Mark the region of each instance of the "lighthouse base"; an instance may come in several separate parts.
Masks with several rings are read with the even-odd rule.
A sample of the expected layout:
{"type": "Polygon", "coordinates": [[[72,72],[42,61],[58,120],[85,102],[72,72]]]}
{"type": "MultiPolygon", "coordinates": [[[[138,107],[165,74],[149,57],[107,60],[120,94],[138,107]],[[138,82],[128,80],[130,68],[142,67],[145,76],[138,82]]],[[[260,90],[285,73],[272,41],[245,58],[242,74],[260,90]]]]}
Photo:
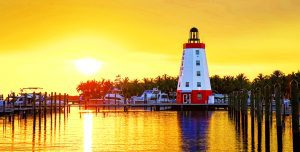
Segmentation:
{"type": "Polygon", "coordinates": [[[207,104],[208,102],[209,96],[213,95],[211,90],[177,90],[177,94],[176,101],[178,104],[207,104]]]}

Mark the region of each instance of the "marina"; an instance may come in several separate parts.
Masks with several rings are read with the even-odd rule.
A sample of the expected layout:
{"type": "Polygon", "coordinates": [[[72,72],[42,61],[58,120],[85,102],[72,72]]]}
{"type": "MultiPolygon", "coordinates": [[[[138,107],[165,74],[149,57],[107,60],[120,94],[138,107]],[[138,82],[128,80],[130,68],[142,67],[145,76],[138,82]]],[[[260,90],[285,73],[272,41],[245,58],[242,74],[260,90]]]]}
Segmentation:
{"type": "Polygon", "coordinates": [[[4,1],[0,2],[0,67],[1,71],[0,86],[0,152],[13,151],[40,151],[129,152],[133,151],[152,152],[260,152],[300,152],[300,74],[299,63],[300,51],[299,38],[300,32],[299,27],[300,1],[293,0],[267,1],[182,1],[178,0],[168,1],[146,1],[142,0],[120,1],[92,0],[78,1],[36,0],[4,1]]]}

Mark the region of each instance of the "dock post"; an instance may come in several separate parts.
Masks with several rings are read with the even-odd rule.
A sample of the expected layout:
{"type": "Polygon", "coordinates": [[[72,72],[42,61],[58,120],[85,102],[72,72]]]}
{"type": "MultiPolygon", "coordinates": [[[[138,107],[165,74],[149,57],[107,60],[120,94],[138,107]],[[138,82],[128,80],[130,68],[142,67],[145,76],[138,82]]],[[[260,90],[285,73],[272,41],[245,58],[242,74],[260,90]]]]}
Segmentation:
{"type": "Polygon", "coordinates": [[[145,104],[147,104],[147,94],[145,92],[144,96],[144,110],[146,110],[146,105],[145,104]]]}
{"type": "Polygon", "coordinates": [[[60,92],[58,97],[59,97],[58,101],[59,99],[58,103],[59,101],[59,106],[58,110],[60,114],[61,110],[60,112],[61,108],[61,94],[60,92]]]}
{"type": "Polygon", "coordinates": [[[247,90],[243,90],[242,93],[242,122],[244,131],[246,132],[247,128],[247,114],[248,110],[247,105],[248,97],[247,90]]]}
{"type": "Polygon", "coordinates": [[[114,98],[115,96],[115,106],[114,107],[116,112],[116,105],[117,103],[116,102],[116,91],[114,95],[115,95],[114,98]]]}
{"type": "MultiPolygon", "coordinates": [[[[235,92],[236,96],[236,102],[235,100],[236,104],[236,111],[235,116],[236,114],[235,118],[236,116],[236,122],[239,121],[239,114],[238,116],[239,112],[239,109],[238,111],[239,107],[239,97],[237,96],[239,96],[238,92],[235,92]]],[[[237,126],[238,126],[238,125],[237,124],[237,126]]]]}
{"type": "Polygon", "coordinates": [[[298,82],[296,80],[292,80],[291,85],[291,97],[292,119],[292,123],[293,141],[293,151],[300,151],[299,138],[299,107],[298,90],[299,90],[298,86],[298,82]]]}
{"type": "Polygon", "coordinates": [[[11,98],[13,98],[11,102],[12,102],[12,112],[14,115],[14,106],[15,100],[16,96],[15,98],[15,93],[13,91],[13,97],[11,98]]]}
{"type": "Polygon", "coordinates": [[[52,117],[53,104],[53,92],[51,92],[50,99],[50,111],[52,117]]]}
{"type": "Polygon", "coordinates": [[[279,83],[278,83],[274,86],[275,88],[275,94],[276,110],[276,117],[277,139],[278,151],[282,151],[282,132],[281,115],[281,88],[279,83]]]}
{"type": "Polygon", "coordinates": [[[257,114],[257,127],[258,141],[258,145],[257,143],[258,147],[258,151],[261,151],[262,131],[262,119],[261,112],[262,108],[261,95],[261,88],[256,88],[255,100],[257,108],[256,107],[257,111],[256,110],[257,114]]]}
{"type": "Polygon", "coordinates": [[[241,94],[238,90],[237,94],[238,92],[237,97],[238,97],[237,104],[237,112],[238,110],[237,117],[238,115],[237,124],[238,128],[240,128],[241,114],[241,94]]]}
{"type": "Polygon", "coordinates": [[[235,121],[236,115],[235,111],[236,113],[236,95],[234,91],[232,94],[232,104],[233,108],[232,106],[233,110],[232,114],[233,112],[233,118],[235,121]]]}
{"type": "Polygon", "coordinates": [[[64,93],[63,106],[64,110],[64,114],[65,116],[66,108],[66,93],[64,93]]]}
{"type": "Polygon", "coordinates": [[[23,119],[26,118],[27,108],[27,101],[28,103],[27,93],[25,93],[24,96],[24,109],[22,113],[22,117],[23,119]]]}
{"type": "Polygon", "coordinates": [[[230,115],[232,119],[233,117],[233,95],[231,92],[229,97],[230,103],[230,115]]]}
{"type": "Polygon", "coordinates": [[[265,141],[266,151],[270,151],[270,105],[271,97],[270,86],[267,84],[265,87],[265,92],[264,96],[265,104],[265,141]]]}
{"type": "Polygon", "coordinates": [[[68,113],[70,113],[70,108],[69,99],[69,95],[67,93],[67,103],[68,113]]]}
{"type": "Polygon", "coordinates": [[[44,111],[44,121],[46,121],[47,105],[47,92],[45,92],[44,99],[44,108],[43,113],[44,111]]]}
{"type": "Polygon", "coordinates": [[[33,92],[33,96],[32,99],[33,97],[32,103],[33,101],[33,108],[34,116],[35,118],[36,110],[35,112],[36,104],[36,97],[35,92],[33,92]]]}
{"type": "Polygon", "coordinates": [[[54,94],[54,111],[56,116],[56,111],[57,109],[56,110],[57,106],[57,102],[56,104],[57,96],[55,91],[54,94]]]}
{"type": "Polygon", "coordinates": [[[39,116],[41,113],[41,105],[42,95],[40,91],[39,96],[39,116]]]}
{"type": "Polygon", "coordinates": [[[39,97],[38,101],[39,105],[38,108],[39,122],[39,131],[41,127],[41,104],[42,96],[41,92],[38,93],[39,97]]]}
{"type": "Polygon", "coordinates": [[[254,100],[254,90],[251,90],[250,98],[250,102],[251,112],[250,110],[251,118],[251,132],[252,140],[254,140],[254,103],[255,105],[254,100]]]}
{"type": "Polygon", "coordinates": [[[45,92],[43,105],[44,105],[44,113],[48,112],[47,111],[47,92],[45,92]]]}
{"type": "Polygon", "coordinates": [[[28,97],[26,96],[28,96],[26,92],[24,95],[24,106],[26,111],[27,107],[28,97]]]}
{"type": "Polygon", "coordinates": [[[231,117],[231,106],[230,95],[232,94],[228,94],[228,109],[229,117],[231,117]]]}
{"type": "Polygon", "coordinates": [[[254,110],[255,106],[254,99],[254,91],[252,88],[250,96],[250,105],[251,109],[250,113],[251,117],[251,143],[253,144],[251,144],[254,150],[255,143],[254,145],[255,134],[254,131],[255,131],[254,128],[254,116],[255,118],[254,110]]]}

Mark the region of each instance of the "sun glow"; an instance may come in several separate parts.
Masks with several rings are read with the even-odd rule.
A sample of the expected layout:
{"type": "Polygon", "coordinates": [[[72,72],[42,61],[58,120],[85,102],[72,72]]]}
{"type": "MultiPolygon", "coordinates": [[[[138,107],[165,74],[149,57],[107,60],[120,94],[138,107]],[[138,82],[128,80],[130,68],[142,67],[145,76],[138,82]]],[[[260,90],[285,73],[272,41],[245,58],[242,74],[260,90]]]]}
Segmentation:
{"type": "Polygon", "coordinates": [[[102,64],[101,62],[96,60],[96,59],[89,58],[85,58],[83,59],[79,59],[75,61],[75,65],[79,72],[83,73],[81,74],[90,75],[95,74],[100,69],[102,64]]]}

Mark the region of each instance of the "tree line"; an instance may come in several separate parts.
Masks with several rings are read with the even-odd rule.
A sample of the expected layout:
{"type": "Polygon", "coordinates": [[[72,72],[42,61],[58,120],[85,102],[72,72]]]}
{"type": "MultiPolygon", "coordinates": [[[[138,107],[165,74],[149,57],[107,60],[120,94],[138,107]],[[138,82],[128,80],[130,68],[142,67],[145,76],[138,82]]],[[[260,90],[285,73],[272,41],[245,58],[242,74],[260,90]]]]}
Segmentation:
{"type": "Polygon", "coordinates": [[[285,74],[281,71],[279,70],[275,70],[274,72],[268,75],[258,74],[251,82],[244,74],[240,74],[236,76],[225,76],[221,77],[217,75],[210,77],[211,84],[212,88],[215,93],[228,94],[234,91],[247,90],[253,90],[259,88],[263,89],[266,85],[270,86],[272,90],[274,90],[275,84],[279,84],[281,89],[281,94],[285,96],[283,97],[289,98],[290,96],[290,84],[292,80],[296,80],[296,81],[300,82],[300,71],[296,72],[297,73],[293,72],[289,74],[285,74]]]}
{"type": "MultiPolygon", "coordinates": [[[[132,96],[136,96],[142,94],[143,91],[155,88],[157,88],[163,92],[169,94],[176,92],[178,79],[178,76],[171,76],[164,74],[155,78],[151,78],[135,79],[131,80],[127,77],[122,78],[119,74],[116,76],[115,80],[104,79],[98,80],[89,80],[85,82],[78,84],[76,89],[79,93],[85,97],[92,98],[102,98],[110,91],[114,88],[119,88],[125,98],[129,98],[132,96]]],[[[258,88],[262,88],[267,85],[269,85],[274,89],[274,84],[280,84],[282,93],[285,97],[289,98],[290,88],[290,82],[294,79],[300,82],[300,71],[295,73],[285,74],[279,70],[275,70],[271,75],[266,75],[260,74],[251,81],[248,79],[246,75],[242,73],[235,76],[224,76],[214,75],[210,77],[211,86],[214,93],[224,94],[228,94],[234,91],[255,89],[258,88]]]]}
{"type": "Polygon", "coordinates": [[[82,83],[78,84],[76,89],[79,93],[85,97],[92,98],[102,98],[114,88],[118,88],[118,89],[122,90],[122,94],[125,98],[129,98],[133,96],[137,96],[142,94],[144,90],[152,90],[153,88],[157,88],[163,92],[169,94],[176,91],[177,87],[177,85],[178,77],[170,76],[166,74],[159,76],[155,78],[151,78],[135,79],[131,80],[127,77],[122,78],[119,74],[116,76],[115,80],[104,79],[98,80],[100,81],[94,80],[89,80],[85,82],[80,82],[82,83]]]}

